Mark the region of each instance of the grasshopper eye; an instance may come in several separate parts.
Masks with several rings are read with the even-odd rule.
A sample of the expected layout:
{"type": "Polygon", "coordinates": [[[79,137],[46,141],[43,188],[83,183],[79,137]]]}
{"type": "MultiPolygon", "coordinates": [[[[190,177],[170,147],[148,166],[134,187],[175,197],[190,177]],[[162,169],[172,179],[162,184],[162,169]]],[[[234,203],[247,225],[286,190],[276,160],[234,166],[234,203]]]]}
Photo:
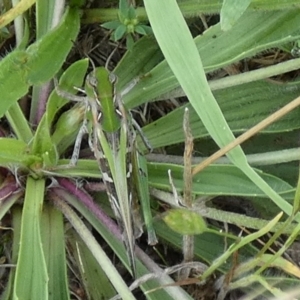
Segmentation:
{"type": "Polygon", "coordinates": [[[109,75],[109,79],[112,84],[116,83],[117,81],[117,77],[114,73],[110,73],[109,75]]]}
{"type": "Polygon", "coordinates": [[[97,87],[98,81],[94,76],[88,76],[88,80],[87,78],[89,84],[93,87],[97,87]]]}

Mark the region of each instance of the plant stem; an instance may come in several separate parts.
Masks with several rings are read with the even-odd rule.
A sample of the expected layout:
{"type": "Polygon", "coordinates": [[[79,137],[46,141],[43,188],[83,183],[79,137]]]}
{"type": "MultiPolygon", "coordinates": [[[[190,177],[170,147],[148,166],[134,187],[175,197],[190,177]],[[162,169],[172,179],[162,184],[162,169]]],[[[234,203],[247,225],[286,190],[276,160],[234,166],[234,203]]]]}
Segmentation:
{"type": "MultiPolygon", "coordinates": [[[[208,81],[209,86],[212,91],[223,89],[234,86],[236,86],[255,81],[265,79],[291,71],[298,70],[300,66],[300,58],[290,60],[271,66],[260,69],[238,74],[215,80],[208,81]]],[[[175,97],[175,98],[180,97],[186,96],[184,92],[181,87],[179,87],[152,100],[154,101],[163,100],[175,97]]],[[[294,87],[287,85],[287,89],[294,87]]]]}
{"type": "MultiPolygon", "coordinates": [[[[250,154],[246,156],[248,163],[252,166],[274,165],[275,164],[286,163],[300,160],[300,148],[290,148],[292,149],[287,149],[254,154],[250,154]]],[[[156,162],[171,163],[176,164],[183,165],[183,157],[181,156],[158,154],[151,153],[151,154],[146,155],[148,161],[156,162]]],[[[218,164],[232,164],[227,157],[222,157],[213,163],[218,164]]],[[[198,164],[207,159],[207,157],[195,157],[191,160],[193,164],[198,164]]]]}

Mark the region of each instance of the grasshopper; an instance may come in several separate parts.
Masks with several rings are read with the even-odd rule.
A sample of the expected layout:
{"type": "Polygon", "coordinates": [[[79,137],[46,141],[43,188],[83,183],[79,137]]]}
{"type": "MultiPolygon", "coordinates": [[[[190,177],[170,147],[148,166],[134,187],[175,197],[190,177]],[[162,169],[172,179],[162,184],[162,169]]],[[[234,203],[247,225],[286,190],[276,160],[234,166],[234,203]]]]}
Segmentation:
{"type": "Polygon", "coordinates": [[[77,101],[82,101],[86,104],[87,110],[91,115],[92,130],[88,130],[86,117],[76,140],[73,155],[71,160],[71,164],[75,164],[78,158],[78,154],[82,137],[85,132],[89,132],[89,145],[98,163],[106,189],[111,206],[119,226],[122,232],[123,241],[127,250],[127,254],[132,272],[134,277],[136,277],[136,268],[134,251],[135,243],[135,238],[141,235],[142,231],[142,225],[134,226],[133,218],[136,221],[139,217],[133,217],[134,210],[134,205],[133,192],[129,188],[133,186],[134,180],[132,173],[134,164],[135,170],[135,178],[141,178],[141,180],[135,180],[138,184],[137,191],[146,201],[142,202],[144,217],[148,232],[148,240],[149,244],[154,244],[157,242],[155,232],[153,228],[149,202],[148,187],[145,181],[147,174],[140,174],[145,166],[145,162],[136,148],[136,134],[134,127],[139,131],[138,126],[131,116],[130,112],[126,110],[122,102],[122,94],[116,93],[115,84],[118,78],[112,73],[110,73],[103,67],[96,68],[87,76],[84,91],[85,97],[71,95],[58,90],[57,91],[59,95],[70,100],[77,101]]]}

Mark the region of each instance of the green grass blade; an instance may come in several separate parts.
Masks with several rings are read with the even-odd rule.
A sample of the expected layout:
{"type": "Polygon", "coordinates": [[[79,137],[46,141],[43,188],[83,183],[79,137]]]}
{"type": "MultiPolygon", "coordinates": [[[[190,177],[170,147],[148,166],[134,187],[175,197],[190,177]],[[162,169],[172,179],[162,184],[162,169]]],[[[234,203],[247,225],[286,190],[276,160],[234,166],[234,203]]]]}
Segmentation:
{"type": "MultiPolygon", "coordinates": [[[[39,39],[50,30],[53,26],[53,23],[54,15],[56,20],[59,19],[58,9],[55,10],[55,6],[57,6],[59,1],[55,0],[53,1],[46,1],[48,2],[37,0],[36,5],[36,21],[37,25],[36,30],[36,38],[39,39]]],[[[64,1],[60,1],[60,2],[64,3],[64,1]]]]}
{"type": "Polygon", "coordinates": [[[25,200],[23,210],[20,243],[20,248],[16,271],[14,290],[14,299],[33,300],[48,299],[48,274],[42,244],[40,224],[44,194],[44,190],[45,184],[44,180],[35,180],[30,177],[28,177],[26,188],[25,200]]]}
{"type": "Polygon", "coordinates": [[[48,284],[49,296],[48,300],[66,300],[70,299],[68,282],[67,271],[67,266],[65,244],[65,235],[64,222],[62,213],[51,205],[47,204],[44,207],[41,222],[41,232],[43,248],[48,272],[49,280],[48,284]]]}
{"type": "MultiPolygon", "coordinates": [[[[211,165],[193,177],[193,182],[192,193],[198,195],[238,195],[244,197],[264,197],[264,193],[237,167],[230,165],[221,165],[211,165]]],[[[184,185],[182,178],[185,167],[173,164],[153,163],[148,163],[149,183],[152,187],[169,191],[170,187],[169,181],[167,176],[168,170],[171,170],[173,182],[178,192],[182,192],[184,185]]],[[[290,199],[292,199],[289,194],[294,194],[294,189],[291,185],[279,178],[255,169],[255,170],[263,179],[270,186],[279,194],[281,194],[290,199]]]]}
{"type": "Polygon", "coordinates": [[[137,185],[137,189],[142,209],[144,220],[148,235],[148,245],[155,245],[157,242],[154,226],[153,228],[153,221],[150,204],[148,177],[147,161],[144,156],[141,155],[138,151],[134,151],[133,156],[133,169],[135,184],[137,185]]]}
{"type": "MultiPolygon", "coordinates": [[[[12,246],[12,253],[11,262],[16,265],[18,259],[19,251],[20,244],[19,244],[21,232],[22,207],[18,206],[15,205],[11,210],[12,217],[13,237],[14,235],[12,246]]],[[[13,289],[15,276],[16,269],[14,267],[10,272],[8,282],[1,295],[1,300],[11,300],[11,297],[13,289]]],[[[2,207],[0,207],[0,211],[2,212],[2,207]]],[[[1,215],[0,218],[1,220],[1,215]]]]}
{"type": "Polygon", "coordinates": [[[72,249],[73,254],[79,268],[80,273],[81,277],[81,281],[84,285],[86,294],[88,295],[87,299],[109,299],[116,295],[116,292],[108,278],[103,270],[91,252],[88,248],[83,242],[75,231],[76,230],[68,230],[68,243],[72,249]]]}
{"type": "Polygon", "coordinates": [[[280,213],[274,218],[264,227],[258,231],[241,238],[237,243],[231,245],[226,252],[224,252],[221,256],[217,258],[214,262],[203,274],[203,278],[208,278],[206,277],[210,275],[221,265],[235,252],[242,247],[255,240],[259,238],[270,231],[270,229],[276,225],[281,217],[282,217],[282,213],[280,213]]]}

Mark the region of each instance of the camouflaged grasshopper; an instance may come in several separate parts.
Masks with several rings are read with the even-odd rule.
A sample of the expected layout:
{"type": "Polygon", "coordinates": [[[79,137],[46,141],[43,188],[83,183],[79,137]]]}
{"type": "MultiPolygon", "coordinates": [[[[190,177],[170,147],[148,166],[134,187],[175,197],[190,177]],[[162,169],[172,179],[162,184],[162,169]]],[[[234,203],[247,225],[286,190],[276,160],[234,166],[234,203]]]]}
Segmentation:
{"type": "Polygon", "coordinates": [[[142,226],[138,221],[140,218],[139,213],[135,215],[136,210],[134,204],[137,202],[133,198],[134,193],[138,195],[142,204],[144,218],[148,233],[148,243],[154,245],[157,241],[153,227],[149,201],[147,174],[145,158],[140,153],[137,148],[136,137],[136,129],[140,133],[145,144],[149,147],[147,141],[143,136],[139,127],[132,117],[129,111],[126,110],[122,102],[122,95],[128,91],[118,94],[116,92],[115,85],[117,78],[113,73],[109,73],[104,67],[97,67],[87,76],[84,91],[87,96],[82,97],[69,94],[61,91],[57,91],[60,96],[73,101],[84,101],[87,109],[91,115],[91,129],[87,130],[87,118],[85,117],[84,123],[79,133],[75,143],[74,153],[71,160],[71,164],[76,164],[78,156],[82,135],[87,132],[89,133],[89,144],[99,165],[102,177],[111,206],[122,234],[133,276],[136,277],[136,268],[134,251],[135,239],[141,235],[142,231],[142,226]],[[136,193],[133,192],[135,183],[137,185],[135,188],[136,193]]]}

